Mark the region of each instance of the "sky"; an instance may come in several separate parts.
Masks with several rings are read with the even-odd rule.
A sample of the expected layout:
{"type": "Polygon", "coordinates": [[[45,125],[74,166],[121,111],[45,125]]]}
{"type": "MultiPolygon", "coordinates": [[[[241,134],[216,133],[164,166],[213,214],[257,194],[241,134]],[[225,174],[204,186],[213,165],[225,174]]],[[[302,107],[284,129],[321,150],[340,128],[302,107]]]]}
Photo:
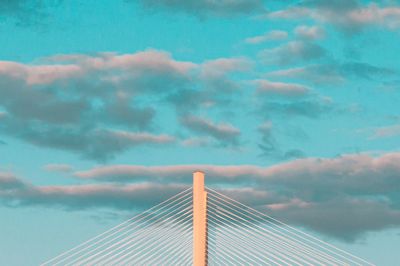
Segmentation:
{"type": "Polygon", "coordinates": [[[206,172],[206,185],[379,265],[396,265],[400,259],[400,108],[400,0],[369,1],[353,0],[218,0],[100,0],[96,1],[30,0],[0,1],[0,265],[36,265],[102,232],[190,186],[194,169],[206,172]]]}

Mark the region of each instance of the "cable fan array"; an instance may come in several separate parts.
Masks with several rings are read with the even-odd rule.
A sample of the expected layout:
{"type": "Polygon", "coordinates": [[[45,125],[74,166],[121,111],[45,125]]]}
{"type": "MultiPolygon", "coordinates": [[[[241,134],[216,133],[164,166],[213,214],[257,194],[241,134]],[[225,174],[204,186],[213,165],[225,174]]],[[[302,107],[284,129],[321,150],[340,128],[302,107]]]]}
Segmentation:
{"type": "MultiPolygon", "coordinates": [[[[314,237],[226,196],[207,187],[207,265],[338,265],[374,265],[362,259],[314,237]]],[[[192,188],[188,188],[165,201],[70,250],[46,262],[41,265],[63,265],[67,266],[76,265],[175,265],[192,265],[193,255],[193,207],[192,188]]]]}
{"type": "Polygon", "coordinates": [[[207,187],[208,195],[207,205],[208,237],[208,264],[211,265],[373,265],[362,259],[333,246],[308,234],[294,228],[258,211],[207,187]]]}
{"type": "Polygon", "coordinates": [[[190,265],[192,261],[192,197],[191,188],[189,188],[144,212],[130,219],[70,250],[42,264],[43,265],[62,265],[66,266],[77,265],[177,265],[190,265]]]}

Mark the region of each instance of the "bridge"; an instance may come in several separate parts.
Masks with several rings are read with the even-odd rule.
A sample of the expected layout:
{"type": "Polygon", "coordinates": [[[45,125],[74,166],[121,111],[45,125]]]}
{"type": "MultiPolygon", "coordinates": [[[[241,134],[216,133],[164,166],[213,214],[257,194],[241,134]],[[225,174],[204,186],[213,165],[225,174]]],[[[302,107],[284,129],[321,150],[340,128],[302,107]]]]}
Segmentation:
{"type": "Polygon", "coordinates": [[[204,186],[204,173],[196,171],[193,175],[193,186],[138,215],[75,247],[42,264],[42,266],[55,265],[71,266],[76,265],[191,265],[195,266],[218,265],[374,265],[362,259],[334,246],[224,195],[215,190],[204,186]]]}

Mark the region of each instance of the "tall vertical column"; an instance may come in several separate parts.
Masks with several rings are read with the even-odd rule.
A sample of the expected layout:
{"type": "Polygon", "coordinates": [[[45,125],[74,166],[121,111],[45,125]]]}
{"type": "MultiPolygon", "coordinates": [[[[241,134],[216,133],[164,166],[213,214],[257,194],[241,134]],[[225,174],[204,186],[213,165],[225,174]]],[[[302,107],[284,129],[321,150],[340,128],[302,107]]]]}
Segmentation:
{"type": "Polygon", "coordinates": [[[199,171],[193,172],[193,266],[205,266],[207,259],[207,219],[206,215],[207,211],[207,193],[204,188],[204,173],[199,171]]]}

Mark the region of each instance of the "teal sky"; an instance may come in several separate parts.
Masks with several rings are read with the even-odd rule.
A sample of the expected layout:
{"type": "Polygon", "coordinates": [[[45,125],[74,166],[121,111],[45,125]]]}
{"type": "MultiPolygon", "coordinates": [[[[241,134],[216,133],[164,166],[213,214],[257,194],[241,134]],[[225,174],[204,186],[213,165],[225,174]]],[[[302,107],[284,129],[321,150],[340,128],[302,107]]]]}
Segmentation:
{"type": "Polygon", "coordinates": [[[231,0],[140,0],[62,1],[0,0],[0,265],[36,265],[113,226],[180,191],[191,182],[191,171],[201,168],[206,172],[208,185],[278,218],[305,230],[378,265],[396,265],[400,259],[400,103],[400,1],[314,0],[291,1],[231,0]]]}

